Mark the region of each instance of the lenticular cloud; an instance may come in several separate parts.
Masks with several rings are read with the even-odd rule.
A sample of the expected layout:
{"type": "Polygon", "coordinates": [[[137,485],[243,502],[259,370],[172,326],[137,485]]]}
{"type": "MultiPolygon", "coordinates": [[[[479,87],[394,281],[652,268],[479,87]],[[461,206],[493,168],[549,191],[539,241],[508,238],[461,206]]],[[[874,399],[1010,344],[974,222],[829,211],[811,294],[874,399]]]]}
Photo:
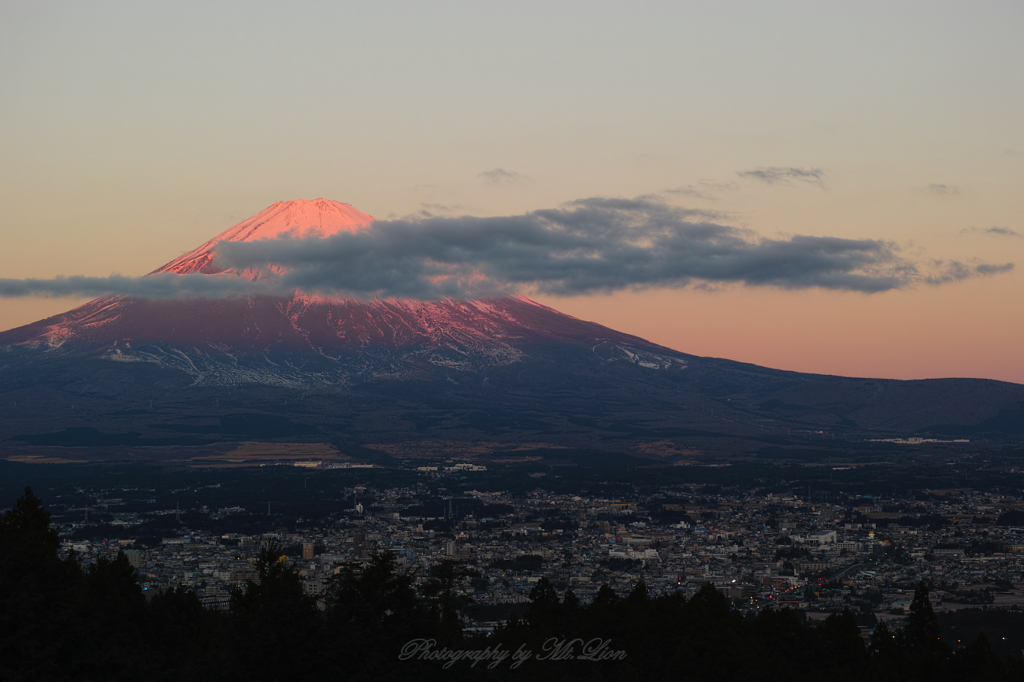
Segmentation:
{"type": "Polygon", "coordinates": [[[443,217],[371,222],[357,230],[310,236],[294,231],[255,241],[219,241],[210,244],[211,263],[220,274],[249,273],[246,277],[162,273],[140,278],[62,278],[51,280],[0,280],[0,296],[125,294],[154,297],[227,296],[243,294],[282,294],[295,291],[362,298],[406,298],[423,300],[494,297],[520,291],[557,295],[577,295],[659,287],[668,288],[729,284],[790,289],[816,288],[873,293],[927,284],[935,285],[1008,271],[1014,265],[931,261],[923,265],[904,256],[892,241],[808,236],[772,239],[708,220],[707,214],[671,206],[654,200],[594,198],[576,201],[558,208],[505,217],[443,217]]]}
{"type": "Polygon", "coordinates": [[[1013,266],[967,265],[957,262],[931,264],[928,270],[901,256],[898,248],[890,241],[798,236],[787,239],[764,239],[743,230],[703,220],[703,214],[649,200],[587,199],[560,208],[507,217],[459,217],[375,222],[369,230],[337,234],[322,240],[300,239],[218,244],[216,260],[226,267],[258,270],[272,264],[285,268],[276,283],[284,288],[364,296],[418,298],[494,296],[520,289],[555,295],[576,295],[658,287],[680,288],[696,284],[739,284],[793,289],[820,288],[870,293],[905,288],[920,282],[935,284],[1002,271],[1013,266]]]}

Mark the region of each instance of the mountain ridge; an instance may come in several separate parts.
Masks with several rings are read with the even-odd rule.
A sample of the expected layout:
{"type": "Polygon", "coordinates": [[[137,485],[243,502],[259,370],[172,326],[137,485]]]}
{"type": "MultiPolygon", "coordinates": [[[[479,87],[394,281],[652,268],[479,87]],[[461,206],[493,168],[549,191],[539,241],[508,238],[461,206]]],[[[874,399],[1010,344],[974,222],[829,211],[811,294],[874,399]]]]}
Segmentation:
{"type": "MultiPolygon", "coordinates": [[[[851,437],[970,433],[978,437],[1011,438],[1024,432],[1024,385],[974,379],[938,379],[907,382],[804,374],[691,355],[564,314],[521,295],[471,301],[356,300],[295,292],[287,297],[243,296],[220,299],[148,299],[125,296],[103,296],[68,312],[0,333],[0,405],[30,393],[91,406],[88,424],[66,414],[27,414],[0,425],[0,440],[86,427],[106,432],[136,432],[145,441],[186,420],[259,409],[309,427],[320,436],[378,440],[396,437],[409,424],[420,424],[413,433],[479,438],[489,436],[604,445],[655,438],[735,438],[762,441],[798,433],[851,437]],[[125,405],[158,402],[167,410],[124,417],[125,405]],[[350,416],[329,427],[328,416],[343,413],[350,416]],[[316,409],[301,407],[308,395],[316,395],[316,409]],[[358,401],[372,401],[372,411],[358,401]]],[[[248,277],[219,268],[211,258],[216,242],[292,236],[311,237],[367,229],[375,219],[343,203],[321,200],[277,203],[154,271],[248,277]]]]}

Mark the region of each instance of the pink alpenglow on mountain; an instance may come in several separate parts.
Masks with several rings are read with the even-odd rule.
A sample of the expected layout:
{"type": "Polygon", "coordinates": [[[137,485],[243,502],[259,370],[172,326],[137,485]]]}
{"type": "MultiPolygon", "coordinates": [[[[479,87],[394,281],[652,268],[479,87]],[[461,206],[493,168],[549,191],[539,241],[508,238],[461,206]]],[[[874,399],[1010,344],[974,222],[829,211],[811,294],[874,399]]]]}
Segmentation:
{"type": "Polygon", "coordinates": [[[221,241],[249,242],[286,236],[301,238],[326,237],[342,232],[357,232],[368,226],[376,219],[355,209],[351,205],[321,198],[316,200],[299,200],[276,203],[252,217],[230,228],[202,245],[155,270],[151,274],[170,272],[181,274],[199,273],[215,274],[223,271],[212,264],[214,246],[221,241]]]}
{"type": "MultiPolygon", "coordinates": [[[[0,346],[33,346],[53,352],[83,352],[112,361],[157,363],[184,371],[200,384],[267,383],[271,384],[346,383],[358,377],[398,377],[441,369],[472,371],[519,362],[540,343],[568,344],[649,367],[685,366],[685,362],[661,353],[679,355],[634,337],[565,315],[520,295],[472,301],[357,300],[296,292],[285,297],[257,296],[217,299],[160,300],[122,296],[104,296],[68,312],[0,334],[0,346]],[[287,361],[274,360],[281,352],[288,355],[287,361]]],[[[321,199],[279,202],[152,272],[257,278],[257,273],[227,271],[215,265],[213,248],[220,241],[255,241],[288,235],[301,238],[321,237],[366,229],[375,219],[345,203],[321,199]]]]}
{"type": "MultiPolygon", "coordinates": [[[[481,300],[360,300],[295,293],[284,296],[243,296],[215,299],[153,299],[108,295],[60,315],[0,334],[0,394],[38,402],[19,417],[0,420],[0,438],[78,445],[91,441],[81,434],[92,429],[97,443],[150,444],[167,442],[167,433],[208,433],[211,416],[219,414],[225,438],[282,438],[315,433],[374,443],[432,435],[432,440],[514,438],[605,447],[610,443],[666,443],[675,438],[695,439],[697,449],[727,442],[742,451],[771,453],[790,434],[808,434],[834,433],[854,437],[984,434],[1017,438],[1024,430],[1024,386],[980,380],[889,381],[796,374],[720,359],[695,357],[558,312],[518,294],[481,300]],[[57,403],[90,404],[92,412],[47,409],[57,403]],[[233,427],[242,412],[251,419],[233,427]],[[165,407],[152,408],[154,397],[165,407]]],[[[285,234],[309,238],[365,229],[375,220],[346,204],[323,200],[278,203],[153,272],[256,278],[258,273],[225,271],[213,264],[212,248],[220,241],[271,239],[285,234]]]]}

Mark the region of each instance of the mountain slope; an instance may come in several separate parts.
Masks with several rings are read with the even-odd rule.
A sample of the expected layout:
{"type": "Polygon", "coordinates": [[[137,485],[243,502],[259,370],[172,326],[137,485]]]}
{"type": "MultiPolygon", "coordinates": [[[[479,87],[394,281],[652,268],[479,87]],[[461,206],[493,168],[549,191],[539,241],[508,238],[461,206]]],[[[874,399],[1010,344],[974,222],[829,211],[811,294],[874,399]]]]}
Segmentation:
{"type": "MultiPolygon", "coordinates": [[[[481,301],[354,300],[295,293],[287,297],[248,297],[219,299],[159,300],[117,296],[102,297],[66,313],[0,334],[0,346],[32,347],[50,354],[101,358],[119,363],[154,363],[186,372],[196,385],[231,385],[248,382],[293,386],[345,385],[383,376],[397,378],[418,375],[431,367],[448,370],[475,371],[522,361],[525,347],[548,343],[590,346],[621,343],[634,347],[629,351],[616,351],[631,362],[666,365],[676,362],[662,350],[640,339],[564,315],[520,295],[481,301]]],[[[150,273],[205,274],[212,276],[254,276],[221,269],[213,261],[213,248],[219,241],[254,241],[289,234],[299,237],[322,236],[365,229],[374,219],[346,204],[321,199],[278,203],[150,273]]]]}
{"type": "MultiPolygon", "coordinates": [[[[353,300],[296,293],[286,297],[166,300],[108,296],[47,319],[0,334],[0,407],[12,407],[0,428],[0,439],[58,432],[63,428],[95,428],[105,432],[133,433],[144,442],[161,442],[168,432],[189,433],[189,419],[221,419],[220,426],[204,423],[196,433],[214,434],[240,411],[273,414],[313,438],[344,434],[359,440],[422,436],[528,438],[562,442],[612,443],[655,438],[736,438],[757,441],[797,433],[857,436],[934,434],[1009,437],[1024,432],[1024,386],[991,381],[956,379],[908,382],[806,375],[684,354],[559,312],[519,295],[479,301],[353,300]],[[78,405],[74,415],[46,408],[61,402],[78,405]]],[[[252,277],[217,267],[211,249],[221,240],[251,241],[289,234],[306,237],[367,229],[374,219],[345,204],[323,200],[280,202],[154,271],[252,277]]]]}

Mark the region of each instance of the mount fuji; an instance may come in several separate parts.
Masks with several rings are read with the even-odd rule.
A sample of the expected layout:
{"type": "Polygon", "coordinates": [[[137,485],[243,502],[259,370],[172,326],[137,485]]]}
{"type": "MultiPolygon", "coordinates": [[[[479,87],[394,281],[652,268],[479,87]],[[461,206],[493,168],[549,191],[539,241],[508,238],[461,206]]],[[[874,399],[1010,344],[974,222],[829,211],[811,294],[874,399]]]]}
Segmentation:
{"type": "MultiPolygon", "coordinates": [[[[101,297],[63,314],[0,333],[0,405],[8,416],[0,427],[0,441],[58,445],[152,445],[252,438],[349,439],[360,442],[418,439],[518,440],[595,446],[670,440],[732,444],[744,451],[796,432],[819,437],[1006,437],[1024,432],[1024,386],[985,380],[959,379],[897,381],[800,374],[682,353],[557,311],[521,295],[470,301],[359,300],[296,292],[286,296],[239,296],[221,299],[149,299],[119,295],[101,297]]],[[[347,204],[322,199],[279,202],[152,272],[254,278],[258,273],[221,269],[214,257],[214,247],[221,241],[254,241],[287,235],[308,238],[371,229],[374,219],[347,204]]]]}
{"type": "MultiPolygon", "coordinates": [[[[252,296],[239,299],[148,299],[123,296],[104,296],[71,311],[0,334],[0,346],[32,347],[53,356],[93,357],[119,363],[151,363],[186,374],[194,385],[235,385],[247,383],[304,388],[341,387],[376,379],[404,379],[449,371],[480,372],[525,361],[532,347],[548,344],[587,347],[601,361],[616,360],[664,369],[687,364],[678,353],[658,348],[640,339],[567,316],[520,295],[477,301],[356,300],[295,292],[287,297],[252,296]]],[[[256,278],[257,273],[228,271],[215,265],[213,248],[221,241],[254,241],[288,235],[296,237],[322,237],[367,229],[375,219],[346,204],[322,200],[279,202],[150,273],[197,274],[256,278]]]]}

